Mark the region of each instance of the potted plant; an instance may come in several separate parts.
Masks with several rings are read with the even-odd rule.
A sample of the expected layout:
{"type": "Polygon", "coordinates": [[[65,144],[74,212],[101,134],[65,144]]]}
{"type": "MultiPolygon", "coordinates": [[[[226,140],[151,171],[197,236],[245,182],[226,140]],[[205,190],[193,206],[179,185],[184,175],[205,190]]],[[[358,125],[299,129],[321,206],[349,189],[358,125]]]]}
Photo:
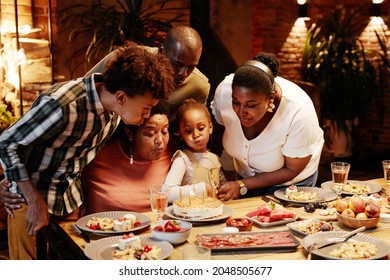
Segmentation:
{"type": "Polygon", "coordinates": [[[7,105],[5,104],[0,104],[0,134],[7,128],[12,124],[14,123],[16,119],[12,113],[7,109],[7,105]]]}
{"type": "MultiPolygon", "coordinates": [[[[168,30],[172,28],[173,24],[183,22],[188,16],[188,9],[180,6],[180,1],[176,0],[159,0],[153,1],[131,0],[114,0],[109,4],[105,1],[98,0],[96,4],[75,3],[63,9],[60,13],[59,23],[64,30],[69,32],[69,41],[75,45],[79,46],[68,60],[68,64],[83,55],[85,68],[95,59],[99,59],[113,50],[116,46],[120,46],[126,41],[132,41],[149,46],[158,46],[163,40],[168,30]]],[[[80,66],[76,64],[71,70],[80,66]]]]}
{"type": "Polygon", "coordinates": [[[357,11],[343,9],[338,9],[309,29],[303,51],[302,70],[302,79],[318,86],[320,93],[320,120],[324,126],[326,143],[330,148],[335,157],[348,157],[353,155],[353,136],[355,127],[363,117],[369,103],[378,93],[376,70],[370,59],[374,53],[365,49],[359,38],[362,28],[362,23],[357,16],[357,11]]]}

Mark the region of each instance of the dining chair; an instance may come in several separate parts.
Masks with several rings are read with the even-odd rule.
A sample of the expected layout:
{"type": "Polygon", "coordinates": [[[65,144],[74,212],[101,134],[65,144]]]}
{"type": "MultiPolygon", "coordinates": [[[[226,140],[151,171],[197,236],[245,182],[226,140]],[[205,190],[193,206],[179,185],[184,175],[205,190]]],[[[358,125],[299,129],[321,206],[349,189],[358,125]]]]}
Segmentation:
{"type": "Polygon", "coordinates": [[[37,254],[37,260],[86,260],[87,258],[82,250],[60,226],[56,223],[50,223],[49,225],[43,228],[38,232],[36,240],[37,254]]]}

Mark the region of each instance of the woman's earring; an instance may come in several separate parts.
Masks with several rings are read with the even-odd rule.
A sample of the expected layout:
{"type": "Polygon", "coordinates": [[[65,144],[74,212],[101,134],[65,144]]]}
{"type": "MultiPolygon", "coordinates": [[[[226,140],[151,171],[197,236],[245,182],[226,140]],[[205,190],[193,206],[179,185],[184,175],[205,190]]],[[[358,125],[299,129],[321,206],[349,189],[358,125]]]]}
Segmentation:
{"type": "Polygon", "coordinates": [[[134,163],[132,149],[132,139],[133,141],[132,137],[129,137],[129,141],[130,143],[129,147],[130,165],[132,165],[134,163]]]}
{"type": "Polygon", "coordinates": [[[268,112],[272,113],[274,108],[275,108],[275,106],[273,102],[274,101],[270,101],[268,105],[267,110],[268,112]]]}

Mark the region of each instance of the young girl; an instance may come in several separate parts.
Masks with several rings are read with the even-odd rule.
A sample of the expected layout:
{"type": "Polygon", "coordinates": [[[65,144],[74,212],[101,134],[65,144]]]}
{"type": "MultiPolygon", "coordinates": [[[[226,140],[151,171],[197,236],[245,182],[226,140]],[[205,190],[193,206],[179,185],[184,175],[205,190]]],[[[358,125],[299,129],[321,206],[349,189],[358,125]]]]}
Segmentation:
{"type": "MultiPolygon", "coordinates": [[[[178,134],[184,141],[186,147],[182,150],[178,150],[172,158],[172,162],[170,170],[165,180],[165,184],[171,187],[169,201],[171,202],[178,198],[178,189],[181,185],[182,191],[187,196],[189,191],[194,189],[193,185],[199,183],[205,183],[207,187],[207,191],[210,196],[213,192],[213,188],[226,180],[222,171],[219,156],[207,151],[207,145],[213,129],[210,113],[205,105],[197,102],[192,99],[186,99],[178,110],[176,119],[178,127],[178,134]]],[[[202,195],[203,188],[195,188],[196,195],[202,195]]]]}

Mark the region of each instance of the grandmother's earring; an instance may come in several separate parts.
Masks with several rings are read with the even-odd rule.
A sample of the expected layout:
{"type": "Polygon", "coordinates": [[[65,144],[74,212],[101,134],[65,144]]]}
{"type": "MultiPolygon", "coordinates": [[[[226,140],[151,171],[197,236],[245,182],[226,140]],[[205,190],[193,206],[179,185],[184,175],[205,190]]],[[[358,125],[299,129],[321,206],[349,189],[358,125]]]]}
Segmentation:
{"type": "Polygon", "coordinates": [[[273,102],[273,100],[271,100],[268,105],[267,110],[268,112],[272,113],[274,108],[275,108],[275,106],[273,102]]]}
{"type": "Polygon", "coordinates": [[[134,163],[132,149],[132,139],[133,141],[132,137],[129,137],[130,146],[129,150],[130,156],[130,165],[132,165],[134,163]]]}

